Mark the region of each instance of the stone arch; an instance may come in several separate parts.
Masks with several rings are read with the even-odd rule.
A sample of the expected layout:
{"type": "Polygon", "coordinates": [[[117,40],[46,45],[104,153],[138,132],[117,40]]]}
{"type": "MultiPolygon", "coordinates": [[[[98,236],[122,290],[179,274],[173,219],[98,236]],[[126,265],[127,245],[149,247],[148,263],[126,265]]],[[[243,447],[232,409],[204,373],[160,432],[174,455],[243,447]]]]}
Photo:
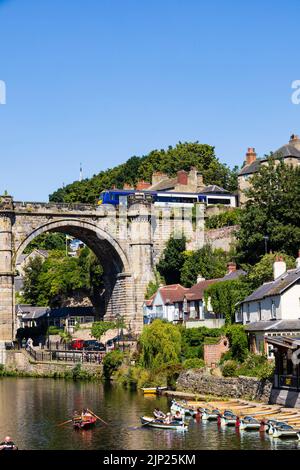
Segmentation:
{"type": "Polygon", "coordinates": [[[42,234],[48,232],[58,232],[68,234],[83,241],[95,254],[100,261],[104,269],[104,274],[103,278],[105,289],[105,305],[103,309],[105,314],[105,319],[111,319],[115,316],[116,312],[120,313],[124,318],[128,318],[132,312],[133,304],[133,297],[130,267],[127,255],[118,242],[106,231],[89,221],[71,218],[63,219],[53,220],[33,228],[23,241],[15,248],[12,260],[12,266],[14,271],[18,258],[33,239],[42,234]]]}

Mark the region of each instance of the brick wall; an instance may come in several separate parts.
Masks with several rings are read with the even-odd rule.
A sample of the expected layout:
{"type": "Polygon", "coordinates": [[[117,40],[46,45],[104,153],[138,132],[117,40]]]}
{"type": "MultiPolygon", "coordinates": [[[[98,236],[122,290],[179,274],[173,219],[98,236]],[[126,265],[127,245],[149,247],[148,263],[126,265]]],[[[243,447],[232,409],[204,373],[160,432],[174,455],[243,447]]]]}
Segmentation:
{"type": "Polygon", "coordinates": [[[222,354],[228,351],[229,349],[229,342],[227,338],[226,337],[222,337],[219,342],[220,343],[214,344],[205,344],[204,347],[204,360],[206,365],[210,367],[214,367],[217,365],[221,358],[222,354]]]}

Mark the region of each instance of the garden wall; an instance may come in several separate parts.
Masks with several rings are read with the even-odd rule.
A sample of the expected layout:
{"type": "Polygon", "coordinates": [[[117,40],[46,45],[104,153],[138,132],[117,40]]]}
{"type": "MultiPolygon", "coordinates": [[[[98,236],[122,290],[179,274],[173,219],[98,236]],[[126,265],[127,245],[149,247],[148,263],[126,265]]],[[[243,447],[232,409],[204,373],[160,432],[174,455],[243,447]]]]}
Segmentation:
{"type": "Polygon", "coordinates": [[[272,382],[268,380],[262,380],[255,378],[242,376],[238,377],[220,377],[212,376],[203,369],[189,369],[181,373],[177,381],[176,391],[185,391],[207,395],[212,395],[233,398],[242,398],[261,401],[265,403],[269,403],[272,386],[272,382]]]}

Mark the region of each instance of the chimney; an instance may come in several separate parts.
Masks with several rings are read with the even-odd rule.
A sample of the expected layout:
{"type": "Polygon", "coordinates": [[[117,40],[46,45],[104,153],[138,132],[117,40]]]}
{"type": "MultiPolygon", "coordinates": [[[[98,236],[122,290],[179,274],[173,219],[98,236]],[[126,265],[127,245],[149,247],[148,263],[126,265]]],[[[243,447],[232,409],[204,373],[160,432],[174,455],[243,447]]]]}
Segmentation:
{"type": "Polygon", "coordinates": [[[292,134],[290,138],[289,144],[293,146],[297,149],[300,150],[300,139],[298,135],[292,134]]]}
{"type": "Polygon", "coordinates": [[[236,263],[234,262],[230,262],[227,264],[228,274],[229,274],[236,271],[236,263]]]}
{"type": "Polygon", "coordinates": [[[126,182],[123,186],[124,191],[125,190],[129,190],[134,189],[133,186],[127,183],[126,182]]]}
{"type": "Polygon", "coordinates": [[[249,165],[255,161],[256,161],[257,155],[254,148],[249,147],[247,152],[246,155],[246,165],[249,165]]]}
{"type": "Polygon", "coordinates": [[[205,281],[205,278],[201,276],[203,275],[199,274],[197,277],[197,285],[200,281],[201,282],[205,281]]]}
{"type": "Polygon", "coordinates": [[[148,182],[141,180],[143,181],[138,181],[136,185],[136,189],[139,190],[143,190],[148,189],[151,185],[152,184],[148,182]]]}
{"type": "Polygon", "coordinates": [[[158,171],[157,171],[152,174],[152,185],[156,184],[161,181],[168,178],[168,177],[165,173],[158,171]]]}
{"type": "Polygon", "coordinates": [[[187,185],[188,183],[188,173],[184,170],[179,170],[177,173],[177,180],[178,184],[187,185]]]}
{"type": "Polygon", "coordinates": [[[275,280],[281,276],[286,272],[286,264],[283,260],[282,256],[277,256],[275,261],[273,265],[273,274],[274,280],[275,280]]]}
{"type": "Polygon", "coordinates": [[[300,268],[300,249],[298,252],[298,256],[296,260],[296,267],[297,269],[300,268]]]}
{"type": "Polygon", "coordinates": [[[205,186],[203,178],[203,175],[199,172],[197,172],[197,190],[202,190],[205,186]]]}

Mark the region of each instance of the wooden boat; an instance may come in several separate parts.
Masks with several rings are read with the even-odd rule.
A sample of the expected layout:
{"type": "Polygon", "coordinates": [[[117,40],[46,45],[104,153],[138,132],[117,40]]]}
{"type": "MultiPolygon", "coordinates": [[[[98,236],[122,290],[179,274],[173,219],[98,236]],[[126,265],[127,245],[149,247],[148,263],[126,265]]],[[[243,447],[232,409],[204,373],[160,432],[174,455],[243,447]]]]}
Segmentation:
{"type": "Polygon", "coordinates": [[[237,415],[236,415],[229,410],[226,410],[221,416],[221,425],[225,426],[234,426],[236,423],[237,419],[237,415]]]}
{"type": "Polygon", "coordinates": [[[146,395],[150,394],[155,395],[161,393],[162,391],[167,389],[167,386],[158,386],[156,387],[143,387],[142,390],[145,396],[146,395]]]}
{"type": "Polygon", "coordinates": [[[174,414],[177,411],[179,411],[182,415],[187,416],[194,416],[196,412],[196,410],[190,408],[173,400],[171,406],[171,410],[174,414]]]}
{"type": "Polygon", "coordinates": [[[182,421],[178,421],[174,420],[169,424],[163,422],[163,420],[157,419],[153,419],[152,417],[144,416],[140,418],[143,425],[148,427],[152,427],[162,429],[177,430],[182,431],[186,431],[188,428],[187,424],[186,424],[182,421]]]}
{"type": "Polygon", "coordinates": [[[210,420],[208,421],[217,420],[219,415],[221,415],[221,411],[218,409],[211,409],[213,410],[205,409],[200,409],[202,418],[203,421],[210,420]]]}
{"type": "Polygon", "coordinates": [[[271,435],[275,438],[298,438],[299,430],[299,428],[296,428],[290,425],[285,423],[282,423],[278,424],[278,423],[274,425],[273,434],[271,435]]]}
{"type": "Polygon", "coordinates": [[[245,416],[240,420],[240,429],[243,430],[259,430],[261,426],[261,423],[256,419],[251,416],[247,416],[249,415],[245,416]]]}
{"type": "Polygon", "coordinates": [[[96,423],[97,419],[97,418],[91,415],[92,416],[80,417],[82,416],[74,417],[72,421],[74,429],[86,429],[92,426],[96,423]]]}

